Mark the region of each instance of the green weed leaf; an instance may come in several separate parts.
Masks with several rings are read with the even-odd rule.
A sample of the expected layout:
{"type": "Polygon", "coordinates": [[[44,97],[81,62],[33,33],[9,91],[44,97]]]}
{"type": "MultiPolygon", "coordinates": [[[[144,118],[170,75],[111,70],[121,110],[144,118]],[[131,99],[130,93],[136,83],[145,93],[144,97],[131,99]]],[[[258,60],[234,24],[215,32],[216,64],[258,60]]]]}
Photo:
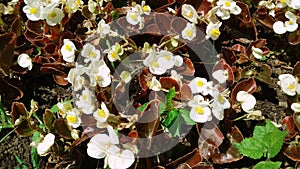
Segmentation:
{"type": "Polygon", "coordinates": [[[260,162],[253,167],[253,169],[278,169],[280,167],[281,163],[281,162],[264,161],[263,161],[260,162]]]}
{"type": "Polygon", "coordinates": [[[175,87],[174,87],[170,89],[166,96],[166,108],[167,110],[171,110],[175,107],[174,106],[172,102],[172,101],[176,94],[175,89],[175,87]]]}
{"type": "Polygon", "coordinates": [[[246,138],[240,143],[234,143],[234,145],[237,149],[238,147],[239,152],[245,156],[249,157],[253,159],[260,159],[266,151],[267,151],[262,143],[258,140],[254,138],[246,138]]]}
{"type": "Polygon", "coordinates": [[[197,123],[191,119],[190,116],[190,112],[188,110],[184,109],[179,109],[180,115],[184,120],[185,122],[185,124],[190,125],[194,125],[197,123]]]}
{"type": "Polygon", "coordinates": [[[177,118],[178,116],[178,111],[176,110],[172,110],[168,112],[167,115],[167,116],[164,122],[163,121],[164,126],[169,127],[172,125],[177,118]]]}

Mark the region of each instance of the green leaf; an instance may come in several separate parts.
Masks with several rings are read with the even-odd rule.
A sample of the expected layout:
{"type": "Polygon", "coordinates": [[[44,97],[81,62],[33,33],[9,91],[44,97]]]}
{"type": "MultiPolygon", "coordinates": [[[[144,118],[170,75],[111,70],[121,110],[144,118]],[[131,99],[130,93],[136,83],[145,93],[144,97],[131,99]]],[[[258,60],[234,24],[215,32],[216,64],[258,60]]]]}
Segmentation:
{"type": "Polygon", "coordinates": [[[176,110],[172,110],[168,112],[167,115],[167,116],[163,123],[165,125],[163,126],[170,127],[172,125],[177,118],[178,116],[178,111],[176,110]]]}
{"type": "Polygon", "coordinates": [[[233,143],[236,148],[238,148],[239,152],[245,156],[249,157],[253,159],[260,159],[267,150],[262,144],[260,141],[254,138],[246,138],[240,143],[233,143]]]}
{"type": "Polygon", "coordinates": [[[197,123],[191,119],[190,116],[190,111],[189,111],[185,109],[179,109],[180,115],[184,120],[185,122],[185,124],[190,125],[194,125],[197,123]]]}
{"type": "Polygon", "coordinates": [[[180,132],[181,124],[183,123],[183,119],[179,116],[172,125],[168,128],[169,132],[172,137],[180,136],[180,132]]]}
{"type": "Polygon", "coordinates": [[[31,157],[32,165],[33,169],[38,169],[38,157],[37,148],[33,147],[31,149],[31,157]]]}
{"type": "Polygon", "coordinates": [[[55,106],[54,104],[50,110],[50,112],[55,113],[59,111],[59,107],[57,105],[56,103],[55,106]]]}
{"type": "Polygon", "coordinates": [[[149,102],[148,102],[146,103],[145,103],[141,106],[137,108],[138,111],[143,112],[144,112],[149,104],[149,102]]]}
{"type": "Polygon", "coordinates": [[[175,87],[174,87],[170,89],[166,96],[166,109],[169,110],[173,109],[174,107],[174,106],[172,102],[172,101],[176,94],[175,89],[175,87]]]}
{"type": "Polygon", "coordinates": [[[159,110],[161,116],[164,112],[166,108],[166,105],[164,103],[160,102],[159,105],[159,110]]]}
{"type": "Polygon", "coordinates": [[[15,157],[17,161],[21,166],[21,169],[28,169],[21,159],[16,155],[14,154],[15,157]]]}
{"type": "Polygon", "coordinates": [[[255,169],[276,169],[280,168],[281,164],[281,162],[264,161],[263,161],[262,161],[258,163],[252,168],[255,169]]]}
{"type": "Polygon", "coordinates": [[[40,140],[40,132],[36,131],[33,133],[32,140],[32,142],[39,142],[40,140]]]}

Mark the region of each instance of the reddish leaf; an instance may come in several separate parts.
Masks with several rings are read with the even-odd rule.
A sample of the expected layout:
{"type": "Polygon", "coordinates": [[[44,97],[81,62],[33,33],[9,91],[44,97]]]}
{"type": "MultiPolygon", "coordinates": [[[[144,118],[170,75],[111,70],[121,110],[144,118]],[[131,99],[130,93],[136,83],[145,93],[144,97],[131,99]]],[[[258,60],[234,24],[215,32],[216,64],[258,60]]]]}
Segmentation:
{"type": "Polygon", "coordinates": [[[236,57],[234,53],[231,49],[227,48],[222,48],[221,52],[223,57],[225,58],[226,62],[230,64],[231,65],[235,63],[236,61],[236,57]]]}
{"type": "Polygon", "coordinates": [[[244,80],[240,82],[236,85],[232,91],[231,96],[232,99],[235,103],[236,101],[236,97],[238,92],[241,91],[245,91],[249,93],[250,94],[251,94],[256,91],[257,86],[255,80],[253,78],[249,78],[249,79],[244,80]]]}
{"type": "Polygon", "coordinates": [[[222,143],[224,139],[224,137],[222,133],[215,123],[212,121],[208,122],[206,122],[202,128],[199,123],[198,125],[197,123],[197,128],[198,132],[201,137],[201,140],[204,140],[209,144],[213,145],[215,147],[219,147],[222,143]]]}
{"type": "Polygon", "coordinates": [[[66,74],[62,72],[64,74],[62,75],[57,75],[53,74],[53,78],[56,83],[60,85],[65,86],[69,83],[68,82],[65,78],[67,78],[67,74],[66,74]]]}
{"type": "Polygon", "coordinates": [[[296,141],[291,143],[290,144],[283,153],[289,158],[293,160],[294,161],[298,161],[299,163],[300,159],[300,144],[296,141]]]}
{"type": "Polygon", "coordinates": [[[188,76],[193,76],[195,72],[194,64],[192,62],[189,58],[185,58],[183,59],[184,63],[183,66],[182,66],[178,68],[180,70],[176,71],[180,74],[182,74],[188,76]]]}
{"type": "Polygon", "coordinates": [[[240,53],[245,53],[245,47],[239,44],[234,44],[231,48],[230,50],[233,51],[240,53]]]}
{"type": "Polygon", "coordinates": [[[262,64],[259,68],[258,73],[255,78],[267,84],[271,84],[270,85],[274,83],[273,79],[271,78],[272,70],[270,66],[266,64],[262,64]]]}
{"type": "Polygon", "coordinates": [[[261,48],[267,44],[266,39],[260,39],[254,42],[251,42],[247,48],[246,51],[246,55],[249,57],[252,53],[252,46],[256,47],[257,48],[261,48]]]}
{"type": "Polygon", "coordinates": [[[287,127],[286,128],[288,132],[288,133],[285,138],[285,140],[289,140],[298,134],[299,132],[296,127],[295,122],[294,124],[294,120],[292,116],[288,116],[284,118],[282,122],[283,125],[287,127]]]}
{"type": "Polygon", "coordinates": [[[260,15],[258,19],[259,22],[263,25],[267,27],[272,30],[273,30],[273,25],[275,22],[274,18],[267,14],[268,15],[260,15]]]}
{"type": "Polygon", "coordinates": [[[197,148],[195,149],[191,152],[178,159],[177,159],[166,165],[166,169],[171,169],[172,167],[172,169],[177,167],[181,164],[185,164],[189,166],[190,167],[194,167],[194,166],[202,161],[202,157],[198,149],[197,148]]]}
{"type": "Polygon", "coordinates": [[[161,77],[159,80],[159,81],[161,84],[162,88],[169,90],[174,87],[175,87],[175,91],[177,92],[179,91],[179,87],[180,87],[178,82],[174,79],[170,77],[161,77]]]}
{"type": "Polygon", "coordinates": [[[236,4],[242,9],[241,14],[240,12],[239,16],[243,22],[247,23],[251,22],[251,15],[249,10],[248,5],[242,2],[237,2],[236,4]]]}
{"type": "Polygon", "coordinates": [[[80,117],[82,122],[81,125],[81,126],[85,127],[90,126],[95,126],[97,122],[95,118],[93,116],[82,113],[81,113],[80,117]]]}
{"type": "Polygon", "coordinates": [[[55,119],[53,123],[53,127],[55,128],[57,134],[58,134],[62,137],[66,139],[72,139],[71,132],[72,129],[68,124],[67,120],[62,118],[58,118],[60,119],[55,119]]]}
{"type": "Polygon", "coordinates": [[[294,66],[292,73],[295,77],[296,76],[300,75],[300,61],[298,61],[294,66]]]}
{"type": "Polygon", "coordinates": [[[145,111],[144,111],[136,124],[136,127],[138,135],[141,138],[147,138],[148,140],[146,144],[148,145],[140,145],[143,146],[149,149],[152,145],[152,137],[156,135],[156,132],[158,128],[159,124],[160,117],[159,106],[160,101],[156,99],[154,100],[152,100],[148,105],[145,111]]]}
{"type": "Polygon", "coordinates": [[[299,131],[300,129],[300,112],[295,112],[293,115],[293,117],[295,124],[299,131]]]}
{"type": "Polygon", "coordinates": [[[213,68],[213,72],[218,71],[216,70],[221,70],[225,71],[226,70],[228,74],[227,82],[227,86],[231,86],[234,82],[234,76],[233,71],[230,65],[226,63],[227,62],[223,59],[220,59],[217,63],[213,68]]]}
{"type": "Polygon", "coordinates": [[[147,4],[149,4],[151,8],[158,12],[162,11],[164,11],[162,12],[167,11],[167,7],[169,7],[173,5],[176,1],[177,0],[150,0],[145,2],[147,2],[147,4]]]}
{"type": "Polygon", "coordinates": [[[100,133],[99,130],[95,130],[97,131],[89,132],[80,136],[80,138],[76,139],[71,145],[71,147],[75,147],[79,145],[83,142],[89,139],[95,135],[100,133]]]}
{"type": "Polygon", "coordinates": [[[176,95],[176,98],[182,100],[190,100],[194,97],[193,96],[190,86],[189,88],[189,85],[185,84],[183,84],[180,90],[180,91],[179,95],[176,95]]]}
{"type": "Polygon", "coordinates": [[[31,32],[37,35],[42,35],[48,31],[47,26],[45,26],[45,21],[34,21],[28,20],[26,23],[27,28],[26,26],[26,28],[31,32]]]}
{"type": "Polygon", "coordinates": [[[167,35],[171,32],[169,32],[171,29],[171,15],[169,15],[162,13],[155,13],[154,18],[155,23],[157,26],[159,30],[159,33],[163,35],[167,35]]]}
{"type": "Polygon", "coordinates": [[[298,31],[295,31],[289,34],[288,40],[291,45],[296,45],[300,43],[300,30],[296,30],[298,31]]]}
{"type": "Polygon", "coordinates": [[[153,76],[150,72],[149,69],[143,69],[139,76],[139,84],[143,91],[145,91],[149,88],[147,84],[149,82],[150,82],[153,76]]]}

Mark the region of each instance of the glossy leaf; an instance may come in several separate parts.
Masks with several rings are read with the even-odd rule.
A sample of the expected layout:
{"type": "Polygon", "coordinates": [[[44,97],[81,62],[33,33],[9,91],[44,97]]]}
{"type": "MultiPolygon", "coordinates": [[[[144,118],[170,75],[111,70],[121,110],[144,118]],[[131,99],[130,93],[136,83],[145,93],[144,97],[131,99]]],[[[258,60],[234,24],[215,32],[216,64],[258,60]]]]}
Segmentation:
{"type": "Polygon", "coordinates": [[[68,124],[66,119],[60,118],[59,119],[55,119],[53,123],[53,126],[56,131],[56,133],[60,135],[62,137],[66,139],[72,139],[71,132],[71,128],[68,124]]]}
{"type": "Polygon", "coordinates": [[[238,92],[241,91],[245,91],[249,93],[250,94],[251,94],[255,91],[257,87],[256,83],[253,78],[250,78],[246,79],[240,82],[236,85],[232,91],[231,96],[232,100],[235,101],[236,101],[236,97],[238,92]]]}
{"type": "Polygon", "coordinates": [[[55,117],[53,113],[52,111],[51,113],[51,110],[46,109],[44,114],[43,117],[43,121],[45,125],[49,132],[54,132],[55,130],[53,127],[53,122],[54,124],[55,117]]]}
{"type": "Polygon", "coordinates": [[[278,162],[266,161],[262,161],[260,162],[253,167],[253,169],[279,169],[281,165],[282,162],[278,162]]]}
{"type": "Polygon", "coordinates": [[[285,138],[285,140],[289,140],[298,134],[299,132],[296,127],[294,120],[292,116],[288,116],[284,118],[282,122],[283,125],[285,126],[288,133],[285,138]]]}
{"type": "Polygon", "coordinates": [[[172,169],[177,167],[181,164],[185,164],[189,166],[190,168],[194,167],[194,166],[202,161],[202,157],[200,153],[199,149],[195,148],[197,149],[195,149],[191,152],[178,159],[177,159],[166,165],[166,169],[171,169],[172,167],[172,169]]]}
{"type": "Polygon", "coordinates": [[[291,142],[289,146],[285,149],[284,153],[286,156],[294,161],[298,161],[299,163],[300,159],[300,144],[296,142],[291,142]]]}
{"type": "Polygon", "coordinates": [[[177,118],[178,116],[178,111],[176,110],[172,110],[168,112],[167,111],[167,115],[163,123],[167,128],[171,126],[177,118]]]}

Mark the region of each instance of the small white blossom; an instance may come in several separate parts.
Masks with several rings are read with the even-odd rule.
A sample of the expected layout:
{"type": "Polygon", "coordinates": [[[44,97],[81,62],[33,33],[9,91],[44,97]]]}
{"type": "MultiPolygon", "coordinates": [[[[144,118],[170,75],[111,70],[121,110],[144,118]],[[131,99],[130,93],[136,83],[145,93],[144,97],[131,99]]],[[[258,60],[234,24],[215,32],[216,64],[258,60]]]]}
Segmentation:
{"type": "Polygon", "coordinates": [[[199,23],[198,22],[199,14],[198,16],[197,12],[193,6],[188,4],[183,4],[185,5],[182,5],[181,11],[181,15],[185,18],[191,22],[195,24],[199,23]]]}
{"type": "Polygon", "coordinates": [[[111,83],[111,81],[110,70],[106,64],[103,60],[99,60],[101,61],[96,61],[92,62],[89,66],[89,72],[88,74],[90,78],[90,85],[92,86],[96,86],[97,84],[101,87],[106,87],[110,85],[111,83]]]}
{"type": "Polygon", "coordinates": [[[81,53],[82,56],[91,60],[92,61],[99,60],[100,58],[100,51],[95,48],[95,46],[89,43],[88,43],[84,45],[82,50],[81,53]]]}
{"type": "Polygon", "coordinates": [[[271,10],[275,8],[275,4],[271,1],[260,1],[258,5],[261,6],[265,6],[266,8],[271,10]]]}
{"type": "Polygon", "coordinates": [[[276,7],[281,8],[285,8],[287,6],[287,2],[286,4],[287,0],[279,0],[279,2],[277,2],[276,7]]]}
{"type": "Polygon", "coordinates": [[[142,21],[141,13],[137,11],[131,10],[126,14],[126,18],[127,22],[131,24],[132,25],[136,25],[142,21]]]}
{"type": "Polygon", "coordinates": [[[289,11],[288,11],[285,13],[285,17],[290,20],[286,21],[285,22],[285,26],[287,31],[290,32],[295,32],[293,31],[297,30],[298,26],[297,21],[297,16],[293,13],[289,11]]]}
{"type": "Polygon", "coordinates": [[[32,61],[32,60],[29,56],[29,55],[24,53],[20,55],[19,54],[17,61],[18,65],[22,67],[23,68],[29,68],[27,69],[31,70],[33,66],[32,61]]]}
{"type": "Polygon", "coordinates": [[[67,112],[72,110],[73,108],[73,107],[71,102],[66,102],[67,101],[63,102],[58,102],[57,105],[59,109],[58,113],[63,117],[65,117],[65,116],[67,112]]]}
{"type": "Polygon", "coordinates": [[[55,135],[51,133],[48,133],[44,138],[42,142],[40,142],[37,146],[37,151],[39,155],[45,155],[48,151],[49,153],[49,151],[51,147],[54,143],[55,139],[55,135]]]}
{"type": "Polygon", "coordinates": [[[218,82],[222,84],[226,82],[229,76],[228,75],[228,70],[224,70],[220,69],[220,70],[215,71],[212,73],[212,77],[218,81],[218,82]]]}
{"type": "Polygon", "coordinates": [[[115,62],[117,60],[121,60],[120,56],[123,54],[123,49],[121,45],[117,43],[110,48],[112,49],[108,49],[104,50],[104,53],[108,53],[108,55],[107,56],[110,62],[115,62]]]}
{"type": "Polygon", "coordinates": [[[98,6],[97,2],[93,1],[94,0],[89,0],[88,3],[88,9],[91,13],[95,13],[96,11],[96,7],[98,6]]]}
{"type": "Polygon", "coordinates": [[[292,103],[291,108],[294,112],[300,112],[300,103],[292,103]]]}
{"type": "Polygon", "coordinates": [[[80,113],[78,109],[75,108],[70,111],[67,111],[66,113],[66,117],[68,124],[74,128],[76,128],[80,126],[81,122],[80,113]]]}
{"type": "Polygon", "coordinates": [[[97,108],[99,109],[97,110],[93,113],[93,117],[97,120],[97,125],[98,127],[98,123],[102,123],[106,122],[107,119],[109,115],[109,111],[106,106],[104,102],[102,102],[101,105],[101,109],[97,108]]]}
{"type": "Polygon", "coordinates": [[[229,101],[226,98],[226,97],[228,90],[226,90],[220,93],[218,89],[215,88],[212,93],[214,100],[211,105],[213,114],[218,120],[222,120],[224,117],[224,109],[229,109],[231,105],[229,101]]]}
{"type": "Polygon", "coordinates": [[[210,38],[214,40],[218,39],[219,35],[220,37],[221,32],[219,30],[220,26],[221,28],[222,22],[218,22],[220,23],[209,23],[206,29],[206,39],[209,39],[210,38]]]}
{"type": "Polygon", "coordinates": [[[97,33],[100,33],[102,35],[106,35],[110,33],[110,25],[105,23],[106,22],[102,19],[98,24],[97,33]]]}
{"type": "Polygon", "coordinates": [[[141,5],[142,7],[143,13],[147,15],[150,15],[151,9],[152,8],[148,5],[145,5],[145,1],[142,1],[141,5]]]}
{"type": "Polygon", "coordinates": [[[152,77],[151,81],[147,82],[147,84],[149,88],[150,89],[154,91],[160,91],[162,86],[161,86],[160,82],[155,78],[157,77],[152,77]]]}
{"type": "Polygon", "coordinates": [[[273,25],[273,29],[276,34],[283,34],[287,32],[285,31],[287,31],[285,26],[283,22],[281,21],[276,21],[273,25]]]}
{"type": "Polygon", "coordinates": [[[82,7],[83,5],[84,4],[82,0],[67,0],[65,4],[65,7],[64,8],[67,13],[74,13],[82,7]]]}
{"type": "Polygon", "coordinates": [[[76,139],[80,138],[79,135],[80,130],[73,129],[71,132],[71,137],[76,140],[76,139]]]}
{"type": "Polygon", "coordinates": [[[235,15],[237,15],[241,13],[241,8],[237,5],[235,1],[231,0],[219,0],[217,3],[218,6],[222,9],[222,8],[226,10],[227,10],[231,11],[229,12],[235,15]]]}
{"type": "Polygon", "coordinates": [[[76,91],[80,90],[83,86],[85,81],[85,78],[81,75],[85,72],[87,72],[87,69],[81,65],[78,65],[76,62],[75,64],[75,68],[74,68],[69,71],[68,76],[69,77],[65,78],[68,82],[72,84],[74,92],[75,91],[76,91]]]}
{"type": "Polygon", "coordinates": [[[246,112],[253,110],[254,107],[256,103],[256,101],[255,97],[247,92],[243,91],[239,91],[237,94],[236,98],[239,103],[240,101],[242,109],[246,112]]]}
{"type": "Polygon", "coordinates": [[[43,10],[43,6],[39,5],[41,4],[35,3],[30,3],[28,4],[23,7],[23,11],[26,15],[28,19],[33,21],[37,21],[41,19],[42,19],[41,16],[41,11],[43,10]]]}
{"type": "Polygon", "coordinates": [[[194,39],[196,36],[196,26],[194,25],[195,24],[187,23],[185,28],[183,29],[181,33],[184,40],[185,39],[190,40],[190,41],[194,39]]]}
{"type": "Polygon", "coordinates": [[[204,99],[201,95],[195,95],[193,99],[194,100],[189,101],[188,104],[191,108],[190,114],[190,118],[196,122],[203,123],[207,122],[212,120],[211,109],[209,108],[209,104],[206,100],[205,102],[204,99]]]}
{"type": "Polygon", "coordinates": [[[299,9],[300,7],[300,1],[298,0],[286,0],[286,4],[291,8],[295,9],[299,9]]]}
{"type": "Polygon", "coordinates": [[[257,59],[262,59],[263,57],[263,51],[259,48],[255,48],[257,47],[252,46],[251,51],[252,49],[252,55],[257,59]]]}
{"type": "Polygon", "coordinates": [[[210,92],[210,90],[209,90],[212,86],[212,82],[208,82],[205,78],[197,77],[196,77],[189,83],[189,87],[191,88],[193,94],[201,93],[201,94],[205,96],[209,94],[210,92]]]}
{"type": "Polygon", "coordinates": [[[297,93],[300,94],[300,83],[297,81],[299,80],[292,75],[290,74],[282,74],[280,75],[279,76],[279,80],[278,85],[280,85],[282,91],[286,94],[290,96],[293,96],[297,94],[297,93]]]}
{"type": "Polygon", "coordinates": [[[63,12],[60,8],[44,8],[42,14],[44,19],[46,19],[46,23],[51,26],[54,26],[60,23],[64,17],[64,13],[63,12]]]}
{"type": "Polygon", "coordinates": [[[94,98],[93,99],[94,93],[92,91],[87,88],[85,88],[82,92],[82,94],[77,96],[77,99],[79,96],[79,100],[78,100],[74,103],[78,106],[77,107],[81,109],[83,113],[87,114],[91,114],[94,113],[95,109],[94,98]]]}
{"type": "Polygon", "coordinates": [[[133,152],[129,150],[122,150],[119,148],[115,146],[113,146],[108,149],[109,154],[108,159],[108,164],[111,169],[126,169],[128,168],[134,163],[135,159],[133,152]]]}
{"type": "Polygon", "coordinates": [[[65,60],[67,62],[74,62],[75,58],[75,54],[76,48],[73,42],[68,39],[64,39],[64,44],[61,48],[61,52],[63,56],[63,60],[65,60]]]}

